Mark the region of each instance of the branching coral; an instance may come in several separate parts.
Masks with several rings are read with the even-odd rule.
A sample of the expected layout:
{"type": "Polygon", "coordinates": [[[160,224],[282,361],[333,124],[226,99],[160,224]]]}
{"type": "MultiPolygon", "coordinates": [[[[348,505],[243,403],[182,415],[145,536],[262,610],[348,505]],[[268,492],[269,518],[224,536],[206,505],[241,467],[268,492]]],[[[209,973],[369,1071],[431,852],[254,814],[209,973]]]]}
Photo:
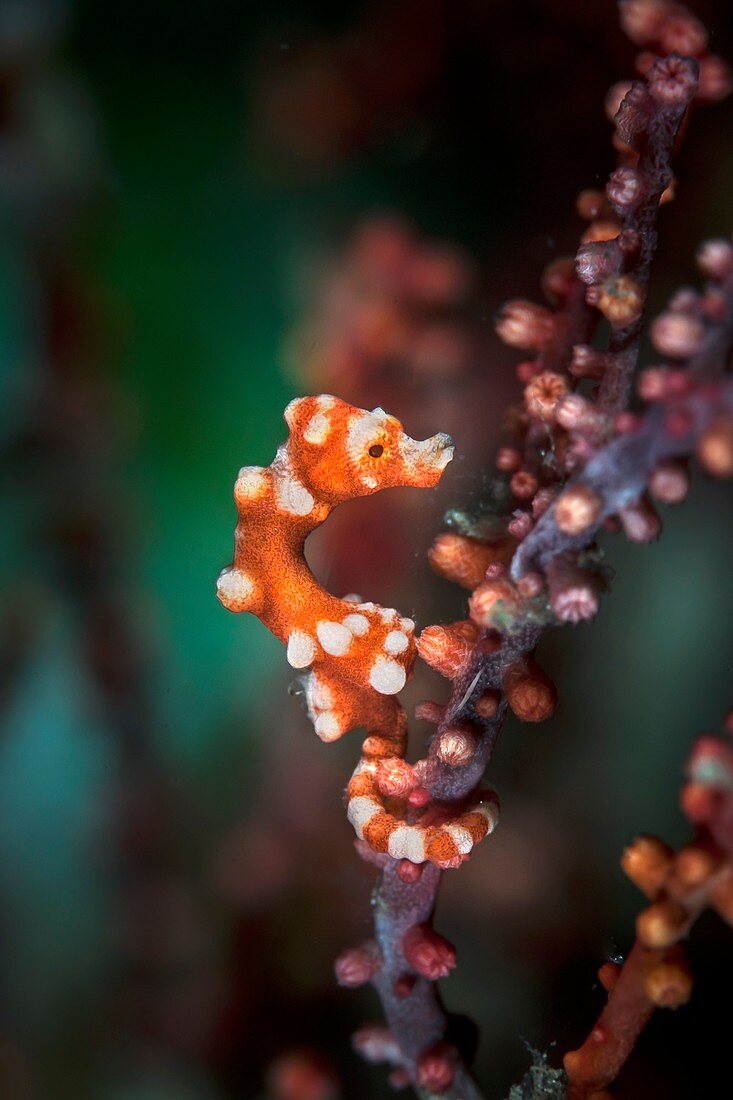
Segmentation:
{"type": "MultiPolygon", "coordinates": [[[[496,325],[503,341],[533,354],[516,369],[525,391],[496,464],[503,483],[496,508],[477,518],[454,512],[452,529],[439,536],[428,555],[436,572],[469,590],[467,619],[424,629],[415,642],[412,623],[372,604],[350,604],[323,591],[306,568],[304,539],[340,501],[393,485],[435,485],[451,454],[443,435],[417,445],[388,414],[358,410],[332,398],[304,398],[285,413],[292,433],[269,470],[244,469],[234,490],[240,515],[234,565],[219,578],[219,597],[230,610],[253,610],[287,646],[291,664],[305,669],[308,707],[320,737],[330,741],[357,725],[368,729],[361,760],[346,792],[359,852],[382,871],[374,894],[376,941],[347,950],[337,962],[337,978],[346,986],[374,983],[389,1025],[364,1028],[354,1041],[367,1060],[391,1064],[394,1085],[412,1084],[420,1095],[472,1100],[480,1095],[468,1072],[475,1035],[463,1019],[446,1016],[434,983],[455,965],[455,950],[431,925],[442,869],[458,867],[496,821],[496,796],[479,788],[508,709],[523,721],[540,722],[552,715],[557,699],[555,687],[533,658],[545,626],[593,618],[606,580],[595,538],[604,527],[643,544],[657,537],[662,525],[652,502],[678,504],[689,489],[686,463],[693,455],[715,477],[733,473],[733,383],[725,372],[733,336],[733,245],[723,240],[705,244],[697,260],[709,282],[702,292],[682,291],[650,328],[652,339],[664,362],[641,373],[638,390],[648,409],[639,416],[625,409],[638,357],[659,206],[672,197],[671,158],[694,99],[715,101],[731,89],[726,65],[708,53],[705,30],[683,7],[660,0],[625,0],[621,20],[633,41],[650,48],[637,59],[641,78],[609,96],[619,160],[604,192],[582,192],[577,208],[590,221],[575,258],[555,261],[542,280],[554,310],[521,300],[507,304],[496,325]],[[447,703],[420,703],[417,715],[437,726],[425,758],[410,766],[404,760],[406,722],[395,696],[411,672],[415,651],[452,685],[447,703]],[[609,327],[605,347],[590,342],[602,321],[609,327]]],[[[675,858],[655,842],[642,841],[625,860],[653,902],[640,921],[637,944],[620,973],[606,968],[602,979],[611,992],[607,1008],[588,1043],[565,1060],[572,1097],[599,1094],[615,1078],[655,1003],[678,1002],[690,984],[677,944],[702,906],[712,903],[727,915],[729,808],[706,789],[684,803],[701,836],[675,858]]],[[[549,1095],[562,1096],[567,1082],[556,1074],[549,1095]]]]}
{"type": "MultiPolygon", "coordinates": [[[[687,768],[688,781],[682,792],[682,806],[696,831],[695,839],[676,853],[656,837],[640,836],[625,851],[622,862],[624,871],[652,903],[637,916],[636,940],[623,965],[610,962],[601,967],[598,978],[609,994],[607,1004],[583,1046],[565,1056],[569,1100],[604,1100],[611,1095],[603,1090],[615,1080],[655,1007],[677,1008],[689,999],[693,980],[681,942],[699,915],[710,906],[729,924],[733,925],[733,750],[729,742],[703,737],[696,743],[687,768]]],[[[729,732],[733,731],[733,721],[729,721],[729,732]]]]}

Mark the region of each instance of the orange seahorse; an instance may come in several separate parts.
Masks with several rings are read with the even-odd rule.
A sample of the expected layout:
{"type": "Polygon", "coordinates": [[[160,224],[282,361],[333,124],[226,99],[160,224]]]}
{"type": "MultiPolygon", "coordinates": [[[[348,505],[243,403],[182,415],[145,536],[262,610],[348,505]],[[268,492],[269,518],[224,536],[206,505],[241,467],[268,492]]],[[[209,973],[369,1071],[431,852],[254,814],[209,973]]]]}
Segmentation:
{"type": "Polygon", "coordinates": [[[303,555],[306,538],[339,503],[393,486],[435,487],[454,453],[450,437],[441,433],[419,442],[406,435],[399,421],[378,408],[369,413],[328,395],[295,399],[284,410],[289,434],[270,467],[243,467],[236,480],[234,494],[238,513],[233,564],[221,572],[217,584],[218,599],[229,611],[254,613],[287,647],[287,658],[293,668],[309,670],[304,678],[307,706],[318,737],[331,742],[355,727],[367,727],[361,759],[346,791],[348,816],[357,834],[375,850],[416,863],[428,860],[444,867],[457,865],[496,823],[496,803],[490,798],[474,800],[459,816],[436,825],[405,820],[410,789],[418,784],[407,764],[402,765],[406,739],[406,714],[395,697],[411,674],[416,654],[413,620],[373,603],[358,603],[332,596],[314,578],[303,555]]]}

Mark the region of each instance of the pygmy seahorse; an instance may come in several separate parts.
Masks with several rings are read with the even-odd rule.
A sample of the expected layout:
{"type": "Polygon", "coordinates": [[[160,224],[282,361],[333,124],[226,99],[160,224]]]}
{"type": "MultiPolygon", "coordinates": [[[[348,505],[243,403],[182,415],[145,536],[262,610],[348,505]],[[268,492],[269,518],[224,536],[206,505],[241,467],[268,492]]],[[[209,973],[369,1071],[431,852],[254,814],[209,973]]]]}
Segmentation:
{"type": "Polygon", "coordinates": [[[495,805],[490,800],[474,802],[455,818],[433,826],[405,820],[406,804],[385,793],[384,765],[405,755],[406,715],[395,697],[412,673],[416,652],[413,621],[377,604],[340,599],[325,590],[313,576],[303,554],[306,538],[339,503],[393,486],[434,487],[455,453],[450,438],[442,432],[420,442],[406,435],[399,421],[378,408],[369,413],[328,395],[295,399],[284,410],[289,434],[270,467],[243,467],[236,480],[234,494],[238,513],[233,564],[221,572],[217,585],[218,598],[229,611],[254,613],[287,647],[287,659],[293,668],[308,670],[304,678],[307,707],[319,738],[331,742],[357,726],[367,728],[361,760],[347,789],[348,816],[358,835],[376,850],[417,863],[429,860],[443,866],[455,866],[495,823],[495,805]]]}

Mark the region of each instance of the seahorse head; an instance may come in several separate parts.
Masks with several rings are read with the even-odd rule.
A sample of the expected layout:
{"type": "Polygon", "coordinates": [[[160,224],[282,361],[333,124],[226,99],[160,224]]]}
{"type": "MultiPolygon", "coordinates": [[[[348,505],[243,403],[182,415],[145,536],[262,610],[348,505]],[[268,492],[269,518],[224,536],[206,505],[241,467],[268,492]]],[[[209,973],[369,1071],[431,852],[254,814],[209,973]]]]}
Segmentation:
{"type": "Polygon", "coordinates": [[[290,429],[290,437],[286,446],[289,464],[298,480],[320,501],[334,503],[357,496],[366,496],[385,488],[400,486],[428,488],[437,484],[454,451],[450,437],[442,432],[422,441],[415,440],[406,434],[399,420],[378,408],[371,411],[360,409],[329,395],[296,399],[285,409],[285,418],[290,429]]]}

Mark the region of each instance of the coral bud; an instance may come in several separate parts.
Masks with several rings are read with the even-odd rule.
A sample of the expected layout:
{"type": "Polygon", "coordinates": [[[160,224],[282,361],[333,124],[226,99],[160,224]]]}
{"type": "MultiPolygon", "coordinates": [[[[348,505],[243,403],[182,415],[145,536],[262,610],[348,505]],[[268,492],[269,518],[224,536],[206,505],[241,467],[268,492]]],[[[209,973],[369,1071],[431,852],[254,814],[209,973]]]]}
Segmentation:
{"type": "Polygon", "coordinates": [[[512,447],[501,447],[497,454],[496,461],[496,466],[500,471],[511,473],[519,469],[522,459],[522,454],[519,449],[512,447]]]}
{"type": "Polygon", "coordinates": [[[673,850],[657,837],[644,835],[636,838],[624,851],[621,861],[621,867],[630,880],[648,897],[654,897],[658,893],[672,868],[674,857],[673,850]]]}
{"type": "Polygon", "coordinates": [[[559,529],[567,534],[576,535],[583,533],[596,524],[601,517],[602,502],[597,493],[588,486],[579,484],[567,488],[560,496],[555,505],[555,521],[559,529]]]}
{"type": "Polygon", "coordinates": [[[660,534],[662,525],[661,520],[653,506],[647,498],[640,498],[638,501],[619,511],[618,515],[625,535],[633,542],[646,543],[656,540],[660,534]]]}
{"type": "Polygon", "coordinates": [[[305,1050],[297,1050],[281,1055],[270,1066],[267,1073],[267,1088],[272,1100],[335,1100],[339,1092],[337,1080],[334,1071],[322,1056],[315,1051],[305,1050]]]}
{"type": "Polygon", "coordinates": [[[681,287],[671,297],[668,304],[668,309],[672,312],[679,312],[693,314],[697,311],[700,301],[700,296],[694,288],[686,287],[681,287]]]}
{"type": "Polygon", "coordinates": [[[685,313],[666,311],[655,319],[651,326],[650,335],[655,348],[662,354],[675,358],[686,359],[699,350],[705,334],[704,324],[696,318],[685,313]]]}
{"type": "Polygon", "coordinates": [[[660,52],[665,54],[678,53],[682,58],[696,57],[706,49],[708,41],[708,34],[703,24],[688,12],[678,8],[672,11],[663,22],[660,30],[659,39],[660,52]]]}
{"type": "Polygon", "coordinates": [[[616,327],[624,327],[636,321],[641,315],[644,305],[644,294],[642,288],[630,275],[620,275],[606,280],[601,287],[596,304],[598,308],[612,325],[616,327]]]}
{"type": "Polygon", "coordinates": [[[515,368],[516,379],[524,386],[534,377],[541,372],[542,368],[541,363],[539,359],[521,361],[515,368]]]}
{"type": "Polygon", "coordinates": [[[646,132],[654,107],[654,102],[647,90],[646,85],[640,82],[634,82],[629,88],[621,103],[614,119],[617,137],[623,144],[633,149],[637,147],[640,137],[646,132]]]}
{"type": "Polygon", "coordinates": [[[543,371],[526,386],[524,396],[527,408],[531,415],[544,420],[552,419],[556,405],[559,399],[568,393],[568,382],[564,376],[550,371],[543,371]]]}
{"type": "Polygon", "coordinates": [[[416,864],[407,859],[403,859],[398,862],[397,872],[400,879],[406,884],[411,885],[417,882],[422,875],[424,864],[416,864]]]}
{"type": "Polygon", "coordinates": [[[565,396],[558,403],[555,413],[556,422],[567,431],[574,432],[592,432],[598,428],[600,423],[600,418],[590,401],[579,394],[573,393],[565,396]]]}
{"type": "Polygon", "coordinates": [[[700,301],[700,312],[705,319],[717,323],[724,322],[726,318],[728,310],[728,305],[726,296],[721,288],[709,285],[700,301]]]}
{"type": "Polygon", "coordinates": [[[525,512],[517,511],[507,526],[508,531],[517,541],[521,541],[527,537],[533,526],[533,520],[529,513],[525,512]]]}
{"type": "Polygon", "coordinates": [[[663,961],[651,967],[645,976],[643,984],[644,991],[649,1000],[658,1007],[676,1008],[688,1002],[692,989],[692,976],[689,966],[683,956],[678,956],[675,952],[675,958],[663,961]]]}
{"type": "Polygon", "coordinates": [[[599,968],[598,974],[598,978],[605,991],[610,993],[613,989],[621,972],[621,966],[617,963],[608,961],[599,968]]]}
{"type": "Polygon", "coordinates": [[[431,797],[429,791],[423,787],[417,786],[409,794],[407,800],[410,805],[417,810],[423,808],[431,802],[431,797]]]}
{"type": "Polygon", "coordinates": [[[675,460],[667,460],[660,463],[651,474],[649,482],[649,490],[653,497],[662,504],[672,505],[681,503],[687,496],[690,486],[690,476],[683,462],[675,460]]]}
{"type": "Polygon", "coordinates": [[[716,814],[719,803],[719,793],[706,782],[689,782],[683,788],[680,801],[682,810],[693,825],[707,825],[716,814]]]}
{"type": "Polygon", "coordinates": [[[733,926],[733,877],[729,872],[716,882],[713,886],[710,893],[710,899],[711,903],[721,918],[730,925],[733,926]]]}
{"type": "Polygon", "coordinates": [[[550,602],[554,613],[558,620],[575,624],[592,619],[598,611],[599,603],[598,585],[595,578],[592,574],[578,566],[573,554],[560,554],[549,563],[547,571],[550,602]]]}
{"type": "Polygon", "coordinates": [[[637,383],[637,391],[642,400],[649,402],[662,400],[668,396],[668,389],[667,380],[669,373],[669,369],[664,367],[650,367],[645,369],[640,373],[637,383]]]}
{"type": "Polygon", "coordinates": [[[475,709],[477,714],[484,719],[488,719],[495,716],[498,711],[500,703],[500,697],[499,693],[495,691],[487,690],[480,696],[475,705],[475,709]]]}
{"type": "Polygon", "coordinates": [[[625,210],[638,206],[646,197],[647,185],[644,176],[636,169],[629,167],[619,167],[611,174],[606,189],[606,194],[615,207],[625,210]]]}
{"type": "Polygon", "coordinates": [[[607,92],[604,104],[604,110],[610,122],[614,121],[624,99],[629,92],[632,86],[630,81],[620,81],[611,86],[607,92]]]}
{"type": "Polygon", "coordinates": [[[444,763],[452,767],[465,766],[473,757],[478,746],[479,738],[476,732],[467,725],[452,725],[441,731],[436,740],[436,752],[439,759],[444,763]]]}
{"type": "Polygon", "coordinates": [[[728,477],[733,475],[733,416],[724,415],[715,419],[702,435],[697,445],[696,452],[697,457],[707,472],[716,477],[728,477]]]}
{"type": "Polygon", "coordinates": [[[380,967],[381,961],[376,943],[370,941],[365,944],[347,949],[335,961],[335,974],[337,982],[340,986],[351,988],[357,988],[371,980],[380,967]]]}
{"type": "Polygon", "coordinates": [[[430,722],[437,725],[442,721],[446,710],[445,706],[429,700],[425,700],[416,705],[414,713],[416,719],[430,722]]]}
{"type": "Polygon", "coordinates": [[[394,1037],[389,1029],[381,1025],[371,1024],[358,1029],[352,1036],[352,1047],[365,1061],[375,1064],[386,1062],[398,1065],[402,1060],[402,1054],[394,1037]]]}
{"type": "Polygon", "coordinates": [[[477,587],[469,599],[469,611],[472,619],[480,626],[488,626],[497,625],[504,614],[513,614],[518,608],[520,604],[519,594],[511,582],[503,577],[495,580],[485,581],[477,587]]]}
{"type": "Polygon", "coordinates": [[[532,501],[532,514],[534,519],[540,518],[549,508],[556,496],[556,490],[551,487],[545,487],[538,490],[532,501]]]}
{"type": "Polygon", "coordinates": [[[408,964],[417,974],[431,981],[446,977],[456,966],[456,952],[452,944],[432,928],[430,924],[422,923],[410,928],[403,937],[403,953],[408,964]]]}
{"type": "Polygon", "coordinates": [[[709,847],[693,842],[682,848],[677,855],[675,862],[675,878],[685,891],[697,889],[720,868],[723,858],[722,853],[709,847]]]}
{"type": "Polygon", "coordinates": [[[522,576],[517,583],[518,590],[522,597],[526,599],[533,599],[541,593],[544,587],[544,583],[542,575],[536,572],[530,571],[522,576]]]}
{"type": "Polygon", "coordinates": [[[418,653],[425,662],[448,679],[455,679],[464,669],[473,649],[473,639],[466,636],[465,630],[457,629],[452,625],[435,625],[424,628],[417,640],[418,653]]]}
{"type": "Polygon", "coordinates": [[[685,107],[695,95],[698,85],[698,65],[692,58],[673,56],[659,59],[651,69],[647,76],[649,92],[655,100],[663,105],[680,109],[685,107]]]}
{"type": "Polygon", "coordinates": [[[729,65],[720,57],[716,55],[710,55],[700,59],[698,81],[698,97],[709,102],[718,102],[728,96],[733,89],[733,73],[729,65]]]}
{"type": "Polygon", "coordinates": [[[619,7],[619,16],[622,28],[631,41],[638,45],[644,45],[658,39],[663,23],[668,16],[670,5],[668,0],[621,0],[619,7]]]}
{"type": "Polygon", "coordinates": [[[510,560],[514,544],[506,538],[487,543],[462,535],[451,532],[444,532],[436,538],[428,553],[428,560],[435,573],[470,590],[476,588],[484,578],[487,567],[492,563],[498,561],[506,563],[510,560]]]}
{"type": "Polygon", "coordinates": [[[394,756],[381,759],[378,765],[376,775],[377,785],[381,793],[388,797],[405,798],[417,783],[413,767],[403,759],[394,756]]]}
{"type": "Polygon", "coordinates": [[[557,305],[565,301],[570,293],[575,281],[575,269],[572,257],[559,257],[546,267],[542,277],[541,284],[544,294],[552,304],[557,305]]]}
{"type": "Polygon", "coordinates": [[[455,1062],[455,1052],[448,1044],[441,1042],[422,1054],[417,1061],[415,1071],[415,1082],[419,1089],[424,1089],[427,1093],[439,1095],[447,1090],[453,1082],[455,1062]]]}
{"type": "Polygon", "coordinates": [[[555,330],[555,322],[554,315],[544,307],[525,300],[514,300],[505,304],[495,326],[497,334],[504,343],[526,350],[539,351],[546,347],[552,341],[555,330]]]}
{"type": "Polygon", "coordinates": [[[607,210],[607,204],[603,192],[592,189],[588,189],[580,192],[576,201],[576,208],[580,216],[584,219],[590,221],[596,218],[607,210]]]}
{"type": "Polygon", "coordinates": [[[528,471],[520,470],[513,475],[510,481],[510,488],[513,495],[520,500],[530,500],[534,495],[538,488],[537,478],[528,471]]]}
{"type": "Polygon", "coordinates": [[[586,378],[596,380],[601,379],[608,364],[608,358],[607,354],[594,348],[590,345],[578,344],[573,347],[569,371],[575,378],[586,378]]]}
{"type": "Polygon", "coordinates": [[[615,239],[611,241],[606,240],[589,242],[581,245],[578,249],[575,261],[577,277],[587,285],[593,285],[601,282],[618,273],[621,265],[621,255],[615,239]]]}
{"type": "Polygon", "coordinates": [[[522,721],[537,723],[544,721],[553,714],[557,703],[557,693],[554,685],[545,672],[533,660],[521,660],[516,662],[507,669],[503,679],[503,686],[507,701],[514,714],[522,721]]]}
{"type": "Polygon", "coordinates": [[[616,242],[619,235],[620,225],[608,215],[605,219],[592,222],[581,236],[580,241],[581,245],[596,243],[601,243],[616,242]]]}
{"type": "Polygon", "coordinates": [[[396,1091],[401,1090],[409,1086],[411,1082],[410,1076],[407,1070],[402,1067],[398,1067],[390,1072],[387,1079],[388,1083],[392,1089],[396,1091]]]}
{"type": "Polygon", "coordinates": [[[645,946],[653,948],[663,948],[671,946],[685,934],[690,919],[684,908],[669,898],[662,898],[640,913],[636,922],[637,936],[645,946]]]}

